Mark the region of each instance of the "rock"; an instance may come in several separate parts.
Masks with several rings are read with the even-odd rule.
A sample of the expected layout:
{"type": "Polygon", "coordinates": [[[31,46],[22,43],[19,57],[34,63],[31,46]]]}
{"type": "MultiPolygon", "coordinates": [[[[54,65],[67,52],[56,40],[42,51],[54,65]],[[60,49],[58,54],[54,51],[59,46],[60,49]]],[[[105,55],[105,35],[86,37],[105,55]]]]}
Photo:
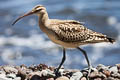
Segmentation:
{"type": "Polygon", "coordinates": [[[10,72],[15,73],[17,74],[18,70],[16,69],[12,66],[4,66],[3,68],[6,73],[12,73],[10,72]]]}
{"type": "Polygon", "coordinates": [[[105,76],[102,72],[98,72],[94,71],[96,72],[92,72],[89,77],[89,78],[93,80],[99,78],[103,79],[102,80],[106,78],[106,74],[105,76]]]}
{"type": "Polygon", "coordinates": [[[108,77],[109,77],[111,73],[109,73],[111,72],[107,70],[103,70],[103,74],[104,74],[108,77]]]}
{"type": "Polygon", "coordinates": [[[112,72],[111,77],[118,78],[120,79],[120,74],[118,73],[113,73],[112,72]]]}
{"type": "Polygon", "coordinates": [[[109,67],[102,64],[99,64],[96,69],[97,69],[97,70],[102,72],[104,70],[108,70],[109,68],[109,67]]]}
{"type": "Polygon", "coordinates": [[[48,69],[46,69],[47,73],[47,76],[55,77],[54,71],[52,71],[48,69]]]}
{"type": "Polygon", "coordinates": [[[13,80],[11,79],[5,78],[1,78],[0,76],[0,80],[13,80]]]}
{"type": "Polygon", "coordinates": [[[47,70],[42,70],[41,72],[41,76],[47,76],[48,72],[47,70]]]}
{"type": "Polygon", "coordinates": [[[75,74],[74,72],[70,79],[71,80],[80,80],[83,75],[81,72],[76,72],[75,74]]]}
{"type": "Polygon", "coordinates": [[[42,70],[41,72],[41,76],[48,76],[55,77],[55,76],[54,72],[49,70],[50,69],[45,69],[47,70],[42,70]]]}
{"type": "Polygon", "coordinates": [[[21,80],[21,78],[19,77],[17,77],[13,80],[21,80]]]}
{"type": "Polygon", "coordinates": [[[93,80],[103,80],[100,78],[96,78],[93,80]]]}
{"type": "Polygon", "coordinates": [[[108,79],[106,80],[116,80],[112,77],[108,77],[108,79]]]}
{"type": "Polygon", "coordinates": [[[102,65],[101,64],[96,67],[97,68],[92,68],[92,70],[89,76],[87,76],[88,74],[88,68],[86,69],[81,70],[81,72],[78,68],[77,70],[71,69],[67,69],[61,68],[59,72],[60,73],[59,77],[57,76],[59,78],[56,78],[55,71],[56,68],[54,67],[48,67],[47,65],[43,65],[42,64],[38,65],[34,65],[30,67],[24,66],[26,65],[16,66],[10,66],[8,65],[4,66],[0,66],[0,80],[55,80],[53,79],[58,80],[87,80],[87,77],[89,77],[89,80],[120,80],[120,64],[116,64],[118,65],[112,67],[108,66],[102,65]]]}
{"type": "Polygon", "coordinates": [[[7,74],[6,77],[8,78],[12,78],[13,80],[16,76],[17,75],[10,73],[12,74],[7,74]]]}
{"type": "Polygon", "coordinates": [[[98,75],[99,75],[98,71],[96,71],[92,72],[89,76],[91,78],[93,78],[97,76],[98,75]]]}
{"type": "Polygon", "coordinates": [[[46,79],[49,80],[54,80],[54,78],[48,78],[50,79],[46,79]]]}
{"type": "Polygon", "coordinates": [[[120,64],[116,64],[117,68],[120,69],[120,64]]]}
{"type": "Polygon", "coordinates": [[[110,68],[109,71],[114,73],[118,72],[118,70],[117,66],[114,66],[110,68]]]}
{"type": "Polygon", "coordinates": [[[3,73],[1,75],[0,73],[0,78],[3,77],[7,76],[5,75],[7,74],[3,73]]]}
{"type": "Polygon", "coordinates": [[[86,77],[82,77],[81,80],[87,80],[86,77]]]}
{"type": "Polygon", "coordinates": [[[69,80],[69,78],[65,76],[60,76],[62,77],[59,77],[55,80],[69,80]]]}

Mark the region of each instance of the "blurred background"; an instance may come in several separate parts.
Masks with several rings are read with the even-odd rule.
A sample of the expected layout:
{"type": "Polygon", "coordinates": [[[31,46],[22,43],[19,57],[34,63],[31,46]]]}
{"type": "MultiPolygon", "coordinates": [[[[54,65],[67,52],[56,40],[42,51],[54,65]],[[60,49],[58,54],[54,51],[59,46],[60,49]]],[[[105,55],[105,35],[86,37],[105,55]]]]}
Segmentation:
{"type": "MultiPolygon", "coordinates": [[[[100,64],[108,65],[112,65],[120,63],[120,11],[120,0],[68,0],[17,0],[0,0],[0,65],[4,65],[8,64],[13,65],[18,65],[25,64],[29,66],[29,65],[42,63],[51,66],[56,66],[61,62],[62,56],[62,51],[61,47],[51,42],[46,35],[42,32],[41,31],[38,26],[38,17],[34,15],[26,17],[15,24],[15,26],[11,26],[12,22],[21,15],[29,11],[35,6],[39,4],[40,4],[44,5],[47,9],[50,18],[59,19],[72,19],[77,20],[81,22],[85,22],[85,25],[89,28],[98,32],[100,32],[109,36],[116,39],[116,43],[112,44],[108,43],[100,43],[98,44],[81,46],[88,54],[90,60],[93,66],[100,64]]],[[[75,68],[79,69],[85,67],[87,67],[86,61],[84,57],[81,52],[76,49],[68,49],[67,52],[67,58],[65,64],[64,62],[64,67],[67,68],[75,68]]]]}

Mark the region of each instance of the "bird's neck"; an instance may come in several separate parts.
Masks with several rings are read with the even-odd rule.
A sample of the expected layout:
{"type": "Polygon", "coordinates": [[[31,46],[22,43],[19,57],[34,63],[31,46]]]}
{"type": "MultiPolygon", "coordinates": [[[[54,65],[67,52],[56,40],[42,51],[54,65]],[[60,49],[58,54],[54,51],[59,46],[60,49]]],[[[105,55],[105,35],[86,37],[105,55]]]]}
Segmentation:
{"type": "Polygon", "coordinates": [[[48,21],[50,21],[48,15],[46,11],[45,13],[44,13],[40,15],[38,15],[39,17],[39,24],[41,25],[48,26],[50,22],[48,21]]]}

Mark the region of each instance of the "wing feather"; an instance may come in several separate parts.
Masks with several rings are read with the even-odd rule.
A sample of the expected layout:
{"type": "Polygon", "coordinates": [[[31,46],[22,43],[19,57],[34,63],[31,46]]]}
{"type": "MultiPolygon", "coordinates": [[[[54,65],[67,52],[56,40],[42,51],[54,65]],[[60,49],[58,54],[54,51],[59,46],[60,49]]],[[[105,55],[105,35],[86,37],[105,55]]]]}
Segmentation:
{"type": "Polygon", "coordinates": [[[52,25],[52,29],[58,37],[58,39],[63,41],[66,42],[83,42],[88,41],[88,42],[93,40],[97,37],[95,36],[101,36],[105,37],[106,36],[100,33],[98,33],[86,28],[85,26],[84,28],[84,25],[77,21],[68,21],[66,22],[59,22],[58,24],[54,24],[52,25]]]}

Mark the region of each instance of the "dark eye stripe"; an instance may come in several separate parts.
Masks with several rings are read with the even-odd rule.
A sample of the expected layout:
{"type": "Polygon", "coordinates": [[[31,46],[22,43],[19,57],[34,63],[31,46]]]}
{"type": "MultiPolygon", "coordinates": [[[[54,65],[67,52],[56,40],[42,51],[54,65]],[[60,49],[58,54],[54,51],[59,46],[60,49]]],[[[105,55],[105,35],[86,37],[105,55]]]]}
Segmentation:
{"type": "Polygon", "coordinates": [[[39,10],[34,11],[37,12],[38,12],[42,10],[43,9],[39,9],[39,10]]]}

